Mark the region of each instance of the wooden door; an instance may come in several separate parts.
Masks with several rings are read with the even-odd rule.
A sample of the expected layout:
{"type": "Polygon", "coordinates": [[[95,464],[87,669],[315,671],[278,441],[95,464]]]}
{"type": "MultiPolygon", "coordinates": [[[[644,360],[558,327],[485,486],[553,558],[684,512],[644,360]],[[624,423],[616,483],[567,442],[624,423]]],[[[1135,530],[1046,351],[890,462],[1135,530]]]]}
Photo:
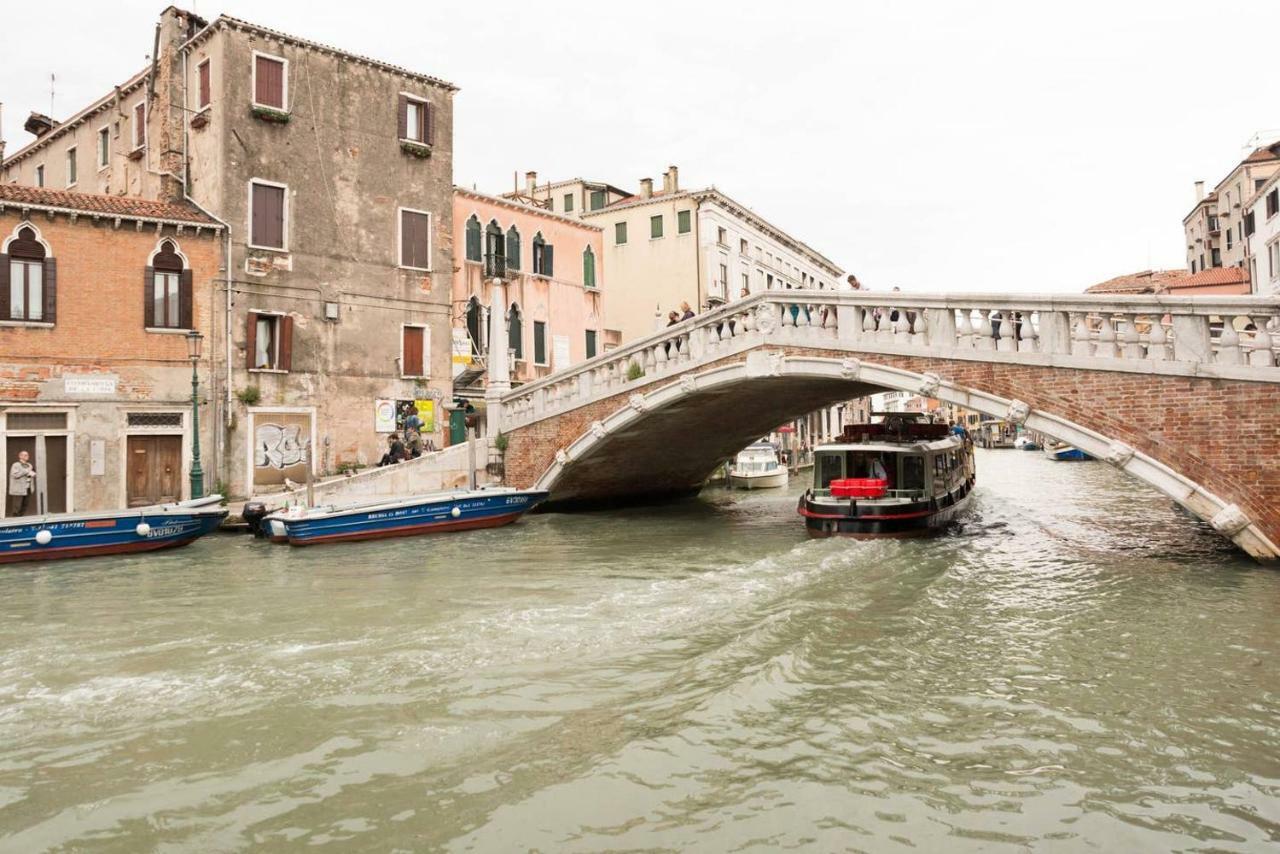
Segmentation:
{"type": "Polygon", "coordinates": [[[182,490],[182,467],[181,460],[182,436],[129,436],[127,440],[128,461],[127,466],[127,502],[129,507],[180,501],[182,490]]]}

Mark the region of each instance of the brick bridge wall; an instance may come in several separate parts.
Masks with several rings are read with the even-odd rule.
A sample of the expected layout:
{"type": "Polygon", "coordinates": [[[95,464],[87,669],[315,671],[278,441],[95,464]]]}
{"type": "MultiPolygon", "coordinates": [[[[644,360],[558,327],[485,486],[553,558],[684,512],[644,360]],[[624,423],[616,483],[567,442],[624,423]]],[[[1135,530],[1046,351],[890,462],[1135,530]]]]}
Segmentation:
{"type": "MultiPolygon", "coordinates": [[[[1021,365],[867,353],[864,361],[918,373],[931,372],[959,386],[1029,403],[1034,409],[1054,414],[1135,448],[1244,510],[1274,543],[1280,539],[1280,389],[1268,383],[1021,365]]],[[[647,383],[632,382],[609,398],[510,431],[506,462],[507,480],[515,486],[529,487],[551,466],[555,453],[588,431],[590,424],[626,406],[631,394],[651,391],[677,381],[680,373],[672,372],[647,383]]],[[[769,347],[770,352],[841,360],[856,353],[801,347],[769,347]]],[[[745,362],[745,353],[695,368],[698,374],[722,365],[745,362]]]]}

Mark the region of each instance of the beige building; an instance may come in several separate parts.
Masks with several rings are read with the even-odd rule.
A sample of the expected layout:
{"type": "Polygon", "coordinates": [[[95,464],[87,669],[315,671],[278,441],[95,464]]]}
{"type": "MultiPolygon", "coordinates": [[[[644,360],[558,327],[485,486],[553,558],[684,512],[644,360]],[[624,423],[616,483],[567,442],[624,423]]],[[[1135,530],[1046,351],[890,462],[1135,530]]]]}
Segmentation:
{"type": "Polygon", "coordinates": [[[1276,172],[1244,204],[1243,228],[1247,244],[1248,262],[1253,294],[1280,294],[1280,171],[1276,172]]]}
{"type": "Polygon", "coordinates": [[[1280,171],[1280,142],[1257,147],[1205,196],[1203,182],[1196,182],[1196,205],[1183,220],[1188,269],[1193,273],[1216,267],[1248,267],[1249,252],[1244,220],[1246,204],[1269,179],[1280,171]]]}
{"type": "Polygon", "coordinates": [[[835,288],[844,279],[836,264],[715,188],[681,190],[677,166],[670,166],[657,189],[651,179],[642,179],[638,193],[628,195],[611,184],[575,180],[539,185],[531,177],[523,195],[567,213],[603,229],[605,268],[610,271],[604,325],[620,331],[623,342],[640,338],[667,324],[667,312],[679,311],[683,302],[699,313],[747,294],[778,288],[835,288]]]}
{"type": "MultiPolygon", "coordinates": [[[[219,471],[208,476],[236,496],[274,489],[287,478],[303,478],[302,447],[310,445],[320,472],[378,460],[386,443],[376,414],[394,402],[420,408],[438,445],[442,438],[441,400],[450,393],[450,295],[452,275],[452,85],[441,80],[226,16],[208,21],[170,6],[160,14],[157,61],[60,124],[36,115],[27,125],[38,137],[0,163],[0,181],[176,202],[188,198],[225,225],[212,329],[219,471]]],[[[138,30],[138,41],[152,47],[151,29],[138,30]]]]}

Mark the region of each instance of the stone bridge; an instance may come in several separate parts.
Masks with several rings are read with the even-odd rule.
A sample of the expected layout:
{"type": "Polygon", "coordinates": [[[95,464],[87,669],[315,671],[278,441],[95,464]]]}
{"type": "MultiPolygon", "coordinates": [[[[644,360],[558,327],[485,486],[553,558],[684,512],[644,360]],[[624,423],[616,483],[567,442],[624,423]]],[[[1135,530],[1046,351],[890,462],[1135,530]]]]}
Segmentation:
{"type": "Polygon", "coordinates": [[[660,499],[694,492],[720,462],[777,425],[823,406],[884,390],[906,390],[1017,423],[1080,448],[1164,493],[1260,560],[1280,558],[1280,298],[1264,297],[910,295],[791,290],[766,292],[725,306],[517,389],[504,390],[502,376],[491,376],[490,421],[507,435],[506,470],[510,484],[549,488],[553,508],[660,499]]]}

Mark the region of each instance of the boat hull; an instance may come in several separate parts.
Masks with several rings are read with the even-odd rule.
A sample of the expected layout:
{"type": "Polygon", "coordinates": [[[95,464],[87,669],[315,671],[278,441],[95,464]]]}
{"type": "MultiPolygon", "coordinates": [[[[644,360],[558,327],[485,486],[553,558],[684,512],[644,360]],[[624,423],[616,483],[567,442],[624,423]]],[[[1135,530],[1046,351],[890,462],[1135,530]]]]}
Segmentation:
{"type": "Polygon", "coordinates": [[[838,507],[813,502],[808,494],[801,497],[797,512],[804,518],[808,534],[813,537],[845,536],[865,538],[926,536],[940,532],[954,521],[956,517],[968,507],[975,481],[971,480],[950,494],[941,498],[889,506],[863,501],[851,501],[838,507]]]}
{"type": "Polygon", "coordinates": [[[265,520],[270,540],[299,546],[384,539],[498,527],[512,523],[547,497],[546,491],[523,491],[463,496],[432,496],[420,503],[403,503],[399,506],[369,505],[346,508],[311,516],[290,517],[286,512],[269,516],[265,520]]]}
{"type": "Polygon", "coordinates": [[[777,488],[787,486],[789,478],[788,472],[783,469],[778,471],[757,475],[744,475],[736,474],[731,471],[729,475],[729,484],[732,488],[745,489],[777,488]]]}
{"type": "Polygon", "coordinates": [[[54,560],[146,552],[184,546],[217,529],[228,512],[220,507],[170,505],[163,508],[145,508],[113,514],[93,514],[79,519],[67,514],[57,517],[38,517],[0,525],[0,563],[54,560]],[[47,542],[39,542],[47,530],[47,542]]]}
{"type": "Polygon", "coordinates": [[[1087,461],[1092,459],[1091,456],[1077,448],[1073,447],[1066,447],[1055,449],[1046,449],[1045,452],[1050,459],[1057,461],[1087,461]]]}

